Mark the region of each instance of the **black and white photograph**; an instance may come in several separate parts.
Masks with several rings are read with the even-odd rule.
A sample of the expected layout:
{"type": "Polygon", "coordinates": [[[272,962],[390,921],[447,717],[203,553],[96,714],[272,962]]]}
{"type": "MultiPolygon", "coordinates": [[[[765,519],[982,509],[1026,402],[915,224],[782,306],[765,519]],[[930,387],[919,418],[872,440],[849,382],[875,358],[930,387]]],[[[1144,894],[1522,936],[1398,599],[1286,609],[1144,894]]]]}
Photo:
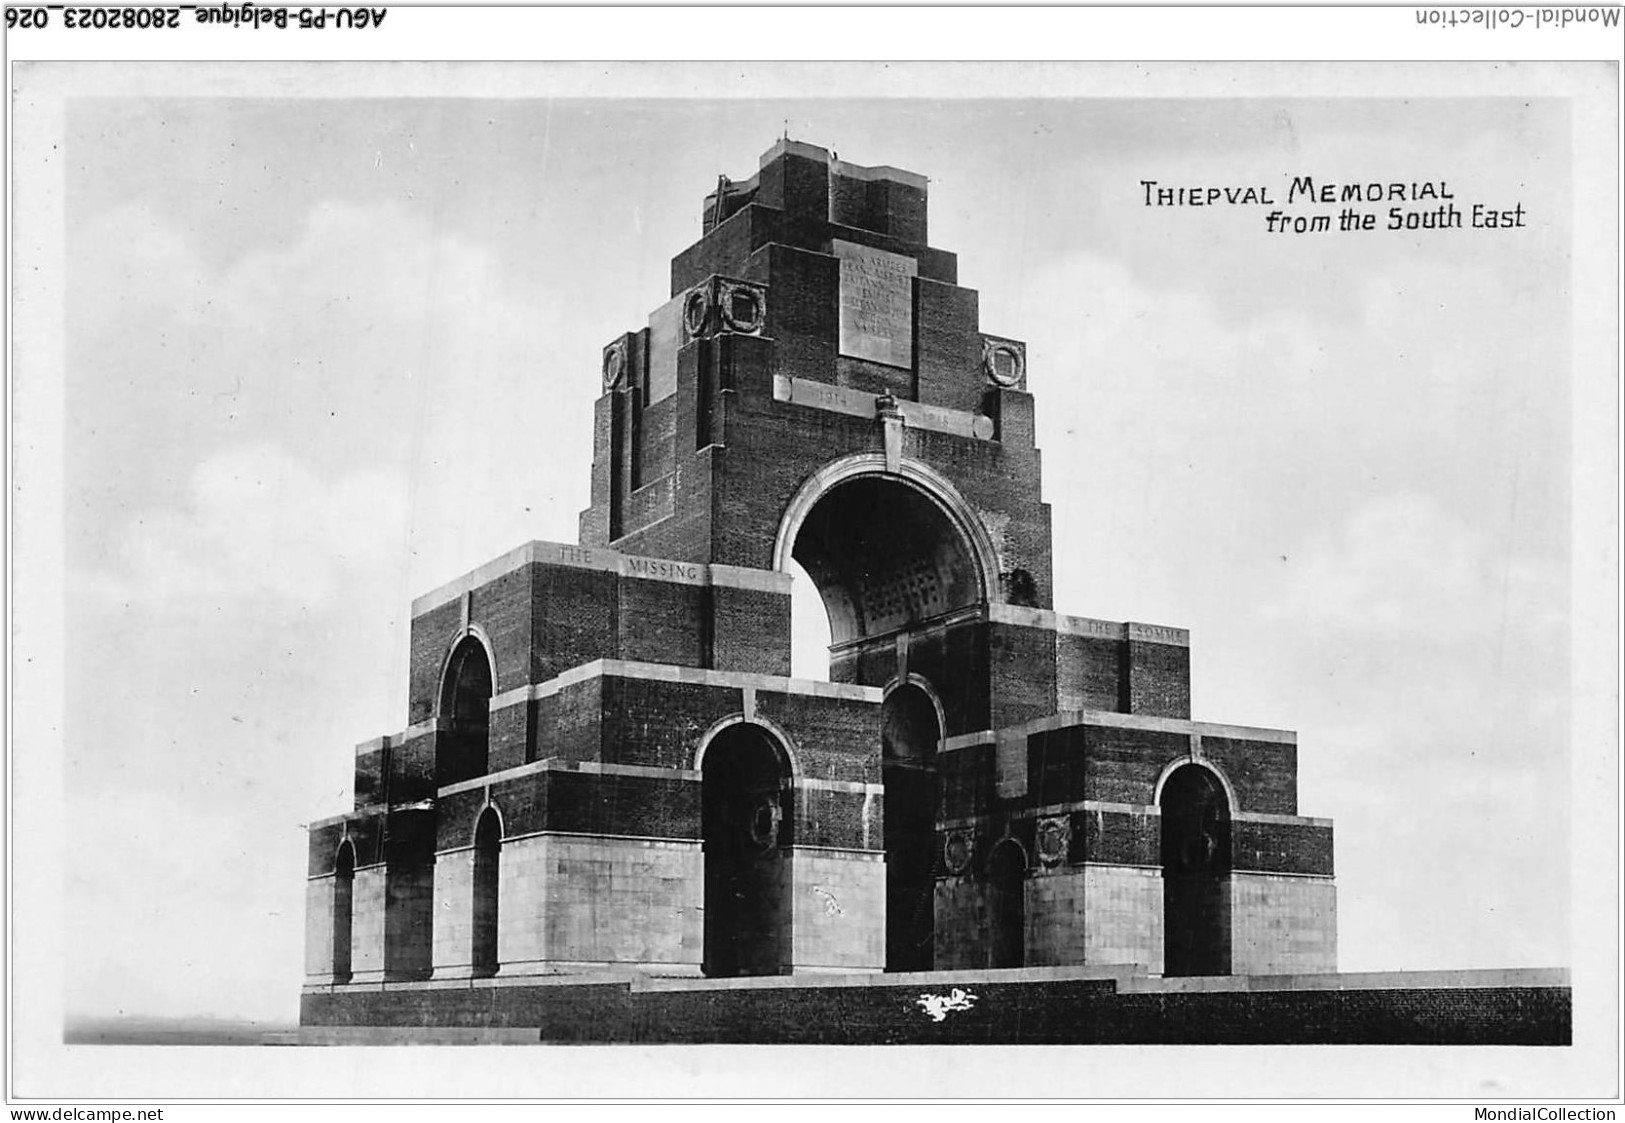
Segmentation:
{"type": "MultiPolygon", "coordinates": [[[[64,61],[10,59],[10,1097],[21,1103],[264,1099],[893,1098],[1619,1100],[1618,62],[704,62],[64,61]]],[[[315,9],[178,9],[200,34],[294,38],[315,9]]],[[[796,21],[849,20],[852,9],[803,9],[796,21]]]]}

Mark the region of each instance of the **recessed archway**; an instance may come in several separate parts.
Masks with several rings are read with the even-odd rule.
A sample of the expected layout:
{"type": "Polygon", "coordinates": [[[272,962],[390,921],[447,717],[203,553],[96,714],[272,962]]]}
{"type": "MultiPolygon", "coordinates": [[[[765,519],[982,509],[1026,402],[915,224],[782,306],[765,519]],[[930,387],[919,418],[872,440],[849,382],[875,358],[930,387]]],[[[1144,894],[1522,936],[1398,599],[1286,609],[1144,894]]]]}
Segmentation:
{"type": "Polygon", "coordinates": [[[1161,819],[1161,852],[1164,906],[1164,975],[1229,975],[1231,968],[1229,876],[1231,863],[1231,821],[1228,793],[1219,775],[1194,761],[1175,768],[1162,782],[1158,796],[1161,819]]]}
{"type": "Polygon", "coordinates": [[[989,966],[993,968],[1018,968],[1025,965],[1025,886],[1028,861],[1022,846],[1012,839],[1006,838],[995,846],[988,859],[987,880],[987,906],[989,930],[989,966]]]}
{"type": "Polygon", "coordinates": [[[704,897],[703,974],[712,977],[781,974],[791,965],[792,871],[788,855],[794,838],[789,757],[772,732],[761,725],[740,721],[719,729],[701,749],[704,897]]]}
{"type": "Polygon", "coordinates": [[[882,711],[882,761],[884,842],[886,866],[886,970],[891,971],[925,971],[933,967],[936,827],[939,796],[937,755],[942,733],[937,704],[921,685],[908,681],[888,693],[882,711]]]}
{"type": "Polygon", "coordinates": [[[340,845],[336,855],[332,913],[332,973],[335,984],[348,982],[352,975],[353,885],[355,862],[354,847],[347,838],[340,845]]]}
{"type": "Polygon", "coordinates": [[[447,663],[441,689],[439,715],[446,726],[440,733],[436,758],[437,785],[442,786],[482,775],[487,771],[489,756],[489,713],[493,687],[493,670],[485,646],[476,635],[467,635],[455,646],[447,663]]]}
{"type": "Polygon", "coordinates": [[[472,927],[472,945],[471,950],[472,972],[475,976],[490,976],[496,974],[499,966],[498,947],[499,912],[500,858],[502,831],[500,818],[494,807],[488,807],[482,812],[476,827],[471,879],[472,927]]]}

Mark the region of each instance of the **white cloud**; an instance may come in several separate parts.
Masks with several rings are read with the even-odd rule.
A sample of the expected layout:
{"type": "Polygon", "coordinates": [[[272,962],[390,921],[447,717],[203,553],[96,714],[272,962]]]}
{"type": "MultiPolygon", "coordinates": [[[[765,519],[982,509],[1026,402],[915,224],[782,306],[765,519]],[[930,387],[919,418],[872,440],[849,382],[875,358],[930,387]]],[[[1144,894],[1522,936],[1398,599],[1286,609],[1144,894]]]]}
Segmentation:
{"type": "Polygon", "coordinates": [[[398,565],[408,517],[405,480],[397,473],[362,469],[327,481],[276,445],[258,444],[217,453],[194,469],[186,508],[153,510],[130,520],[108,565],[91,576],[87,587],[108,602],[136,602],[149,611],[245,611],[247,602],[262,601],[275,610],[328,607],[348,582],[376,574],[377,569],[398,565]]]}
{"type": "Polygon", "coordinates": [[[107,506],[124,515],[189,488],[197,451],[275,443],[332,478],[366,471],[395,472],[406,482],[412,528],[434,528],[419,549],[410,581],[426,588],[529,537],[573,536],[575,513],[585,503],[599,338],[578,328],[588,315],[566,272],[555,272],[557,290],[517,281],[490,249],[437,226],[423,214],[391,201],[367,208],[331,202],[315,206],[289,239],[216,265],[144,207],[128,203],[87,224],[70,244],[71,306],[85,328],[76,339],[70,381],[74,464],[107,506]],[[567,478],[554,471],[553,458],[568,466],[567,478]]]}

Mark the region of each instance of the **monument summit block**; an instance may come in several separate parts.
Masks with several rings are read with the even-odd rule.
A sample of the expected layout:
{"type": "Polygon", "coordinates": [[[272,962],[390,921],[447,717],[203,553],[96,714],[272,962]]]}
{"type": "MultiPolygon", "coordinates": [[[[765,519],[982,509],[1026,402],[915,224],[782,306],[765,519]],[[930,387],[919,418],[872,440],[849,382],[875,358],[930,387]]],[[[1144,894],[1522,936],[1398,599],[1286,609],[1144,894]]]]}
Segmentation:
{"type": "Polygon", "coordinates": [[[577,545],[530,542],[413,604],[407,728],[357,749],[355,809],[310,827],[306,998],[330,1003],[397,984],[434,985],[616,971],[653,978],[1094,966],[1155,976],[1333,972],[1337,961],[1331,823],[1298,814],[1294,734],[1191,721],[1188,633],[1175,627],[1064,616],[1053,611],[1050,509],[1042,499],[1024,343],[981,330],[977,292],[957,285],[956,257],[927,243],[927,181],[912,172],[843,163],[817,147],[780,140],[748,181],[724,181],[701,204],[703,237],[673,260],[669,301],[603,349],[589,504],[577,545]],[[831,628],[829,683],[790,678],[790,560],[817,584],[831,628]]]}

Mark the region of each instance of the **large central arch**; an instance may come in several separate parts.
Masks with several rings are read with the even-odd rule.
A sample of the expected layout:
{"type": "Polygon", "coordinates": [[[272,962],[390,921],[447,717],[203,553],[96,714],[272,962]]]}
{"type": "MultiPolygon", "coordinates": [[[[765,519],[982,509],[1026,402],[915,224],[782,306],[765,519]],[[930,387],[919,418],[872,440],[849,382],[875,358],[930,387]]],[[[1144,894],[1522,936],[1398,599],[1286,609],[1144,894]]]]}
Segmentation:
{"type": "Polygon", "coordinates": [[[998,563],[993,544],[979,517],[947,479],[926,465],[904,459],[891,471],[881,453],[853,455],[831,462],[809,477],[786,507],[774,545],[773,567],[785,571],[792,559],[801,565],[816,584],[829,618],[832,642],[837,645],[890,632],[954,610],[998,600],[998,563]]]}

